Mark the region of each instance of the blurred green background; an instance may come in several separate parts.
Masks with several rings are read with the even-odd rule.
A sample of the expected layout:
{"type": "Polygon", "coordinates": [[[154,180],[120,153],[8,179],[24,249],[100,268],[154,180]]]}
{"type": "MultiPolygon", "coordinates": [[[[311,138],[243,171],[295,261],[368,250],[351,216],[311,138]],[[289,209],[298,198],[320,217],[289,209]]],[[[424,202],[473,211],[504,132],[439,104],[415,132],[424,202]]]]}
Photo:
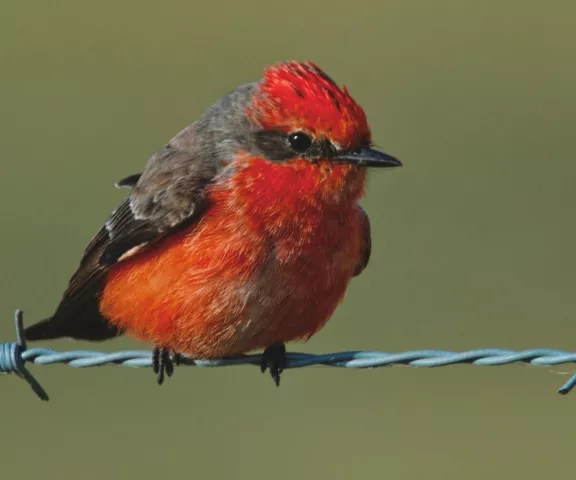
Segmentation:
{"type": "MultiPolygon", "coordinates": [[[[52,312],[87,242],[125,192],[113,189],[113,181],[141,169],[148,157],[226,91],[257,78],[268,63],[288,59],[313,59],[340,83],[345,83],[367,111],[376,143],[405,162],[402,170],[372,173],[365,204],[373,223],[373,257],[367,273],[352,282],[345,301],[327,327],[307,344],[291,348],[316,353],[360,348],[393,351],[427,348],[464,350],[479,347],[576,349],[575,242],[576,169],[574,131],[576,123],[575,3],[571,1],[342,0],[324,1],[143,1],[1,0],[0,7],[0,215],[2,219],[0,286],[0,340],[13,340],[12,310],[21,306],[29,322],[52,312]]],[[[255,368],[181,369],[162,389],[155,386],[152,371],[109,367],[79,371],[65,366],[32,367],[53,398],[47,405],[39,402],[16,376],[1,378],[0,472],[4,475],[67,479],[190,477],[274,479],[423,478],[453,479],[512,478],[536,479],[568,474],[573,468],[573,442],[576,425],[576,393],[565,398],[554,393],[572,367],[532,367],[348,370],[313,368],[286,372],[279,390],[255,368]]],[[[140,347],[127,339],[96,346],[110,350],[140,347]]],[[[45,345],[68,349],[76,346],[66,340],[45,345]]]]}

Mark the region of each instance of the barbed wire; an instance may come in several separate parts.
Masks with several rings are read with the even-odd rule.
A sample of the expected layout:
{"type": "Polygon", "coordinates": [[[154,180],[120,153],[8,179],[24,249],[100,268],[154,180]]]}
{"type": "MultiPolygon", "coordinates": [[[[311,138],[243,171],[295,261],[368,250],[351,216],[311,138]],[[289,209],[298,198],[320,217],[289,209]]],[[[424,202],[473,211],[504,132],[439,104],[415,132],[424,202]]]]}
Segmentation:
{"type": "MultiPolygon", "coordinates": [[[[401,365],[415,367],[437,367],[460,364],[487,366],[498,366],[516,363],[543,366],[576,363],[576,353],[568,352],[562,350],[542,348],[518,351],[506,349],[487,348],[458,352],[439,350],[421,350],[392,353],[377,351],[353,351],[322,354],[288,353],[286,369],[300,368],[316,365],[345,368],[371,368],[401,365]]],[[[78,368],[94,367],[110,364],[134,367],[152,367],[152,352],[143,350],[122,351],[110,353],[87,350],[77,350],[61,352],[47,348],[27,348],[23,332],[23,311],[17,310],[15,315],[17,342],[0,343],[0,373],[14,373],[26,381],[37,396],[46,402],[49,398],[46,392],[32,374],[25,367],[26,362],[33,363],[38,365],[63,364],[78,368]]],[[[202,367],[221,367],[237,365],[261,365],[261,354],[214,359],[195,359],[183,356],[179,360],[178,365],[202,367]]],[[[570,392],[576,385],[576,374],[557,391],[564,395],[570,392]]]]}

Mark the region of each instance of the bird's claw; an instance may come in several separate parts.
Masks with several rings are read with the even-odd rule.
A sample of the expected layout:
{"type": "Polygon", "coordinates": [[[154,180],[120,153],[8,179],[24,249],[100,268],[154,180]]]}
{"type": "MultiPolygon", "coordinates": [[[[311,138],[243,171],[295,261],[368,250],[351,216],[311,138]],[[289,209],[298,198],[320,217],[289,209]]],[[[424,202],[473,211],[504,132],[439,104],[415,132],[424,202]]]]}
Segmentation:
{"type": "Polygon", "coordinates": [[[262,355],[261,365],[261,372],[263,373],[268,369],[273,380],[277,387],[280,383],[280,376],[286,365],[286,349],[284,344],[275,344],[265,349],[262,355]]]}
{"type": "Polygon", "coordinates": [[[165,376],[170,377],[174,374],[174,366],[179,364],[180,360],[180,355],[168,348],[164,347],[154,347],[152,355],[152,364],[154,373],[157,375],[157,383],[162,386],[165,376]]]}

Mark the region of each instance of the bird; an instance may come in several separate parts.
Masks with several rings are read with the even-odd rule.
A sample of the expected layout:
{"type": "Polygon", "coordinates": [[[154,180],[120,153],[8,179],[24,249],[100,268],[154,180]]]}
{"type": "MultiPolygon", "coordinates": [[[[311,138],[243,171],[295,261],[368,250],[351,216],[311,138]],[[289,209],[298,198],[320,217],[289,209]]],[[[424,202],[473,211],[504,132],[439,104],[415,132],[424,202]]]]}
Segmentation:
{"type": "Polygon", "coordinates": [[[25,337],[32,341],[67,337],[78,340],[101,341],[126,334],[153,346],[153,368],[159,385],[171,374],[182,355],[205,359],[233,356],[263,349],[261,371],[268,370],[277,386],[286,364],[286,342],[307,340],[326,324],[342,300],[350,281],[367,267],[372,249],[369,217],[359,203],[364,194],[368,168],[396,168],[403,164],[395,157],[375,149],[366,115],[345,86],[340,86],[314,62],[290,60],[269,65],[257,81],[241,85],[215,102],[198,120],[184,128],[148,160],[142,172],[125,177],[115,185],[131,190],[89,243],[53,315],[25,329],[25,337]]]}

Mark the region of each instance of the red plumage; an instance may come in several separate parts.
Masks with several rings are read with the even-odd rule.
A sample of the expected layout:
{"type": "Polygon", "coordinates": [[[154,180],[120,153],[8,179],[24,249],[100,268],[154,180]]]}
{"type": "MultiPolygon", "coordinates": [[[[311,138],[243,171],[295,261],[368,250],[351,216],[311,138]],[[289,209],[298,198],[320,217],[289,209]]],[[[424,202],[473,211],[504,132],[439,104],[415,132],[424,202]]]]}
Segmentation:
{"type": "MultiPolygon", "coordinates": [[[[133,188],[130,195],[116,210],[87,247],[81,262],[53,316],[26,329],[26,337],[31,340],[66,336],[99,341],[125,332],[153,344],[166,362],[168,350],[200,357],[227,356],[273,346],[310,337],[324,325],[342,299],[350,279],[366,267],[370,253],[370,228],[367,215],[357,204],[364,191],[366,167],[399,167],[399,160],[370,148],[371,136],[364,111],[348,93],[311,62],[287,62],[270,67],[259,82],[240,87],[217,102],[202,118],[182,131],[149,160],[143,173],[128,177],[119,183],[133,188]]],[[[283,361],[276,359],[269,367],[277,384],[283,361]]],[[[163,367],[159,369],[159,383],[163,378],[163,367]]]]}
{"type": "Polygon", "coordinates": [[[230,181],[213,187],[208,191],[212,206],[198,224],[172,235],[147,251],[115,265],[109,273],[101,302],[102,313],[124,329],[141,339],[198,357],[213,357],[237,354],[283,342],[308,338],[325,324],[342,298],[347,285],[362,257],[364,249],[363,225],[364,217],[355,202],[362,192],[364,173],[348,165],[330,166],[325,162],[311,168],[308,161],[295,162],[289,165],[274,165],[262,158],[238,159],[238,171],[230,181]]]}
{"type": "Polygon", "coordinates": [[[253,103],[249,108],[250,116],[264,128],[274,128],[289,132],[299,128],[318,136],[324,135],[344,149],[370,142],[371,134],[364,111],[350,95],[345,87],[341,88],[326,74],[312,62],[304,63],[293,61],[272,66],[265,73],[253,103]]]}

